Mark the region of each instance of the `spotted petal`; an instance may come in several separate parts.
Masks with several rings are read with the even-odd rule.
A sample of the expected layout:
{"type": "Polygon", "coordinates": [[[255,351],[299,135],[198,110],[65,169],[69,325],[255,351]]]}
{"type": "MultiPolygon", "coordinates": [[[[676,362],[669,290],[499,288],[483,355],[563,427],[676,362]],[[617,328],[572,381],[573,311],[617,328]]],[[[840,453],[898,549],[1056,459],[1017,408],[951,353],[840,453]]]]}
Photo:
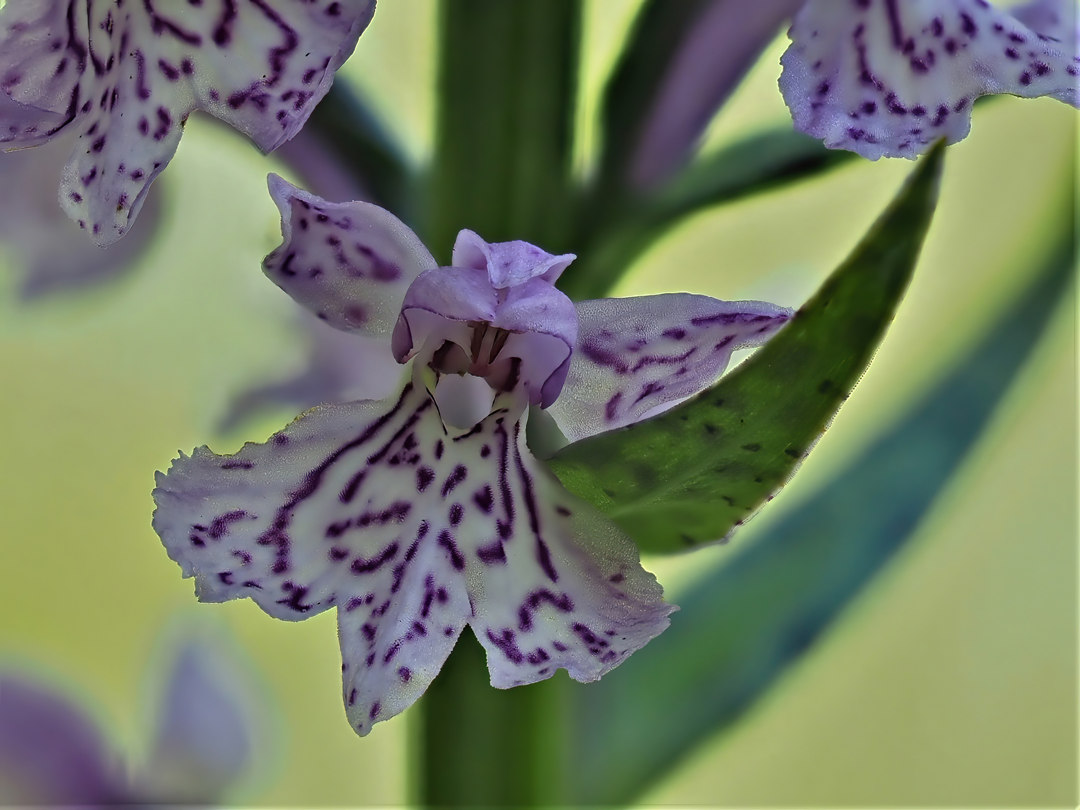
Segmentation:
{"type": "Polygon", "coordinates": [[[580,681],[597,678],[666,627],[668,607],[655,580],[641,568],[631,541],[551,481],[524,447],[524,427],[501,408],[464,435],[449,436],[427,389],[410,382],[398,398],[314,409],[262,445],[248,444],[234,456],[217,456],[202,447],[158,476],[154,524],[169,553],[196,582],[196,593],[205,602],[248,596],[274,617],[298,620],[337,605],[343,661],[343,691],[350,723],[361,734],[411,705],[431,682],[467,622],[488,649],[493,684],[502,687],[543,679],[562,666],[580,681]]]}
{"type": "Polygon", "coordinates": [[[751,301],[725,302],[703,296],[681,293],[632,298],[589,300],[577,304],[580,332],[563,393],[548,411],[570,441],[637,422],[662,405],[684,399],[713,384],[726,368],[734,350],[762,344],[790,319],[793,311],[772,304],[751,301]]]}
{"type": "Polygon", "coordinates": [[[1071,1],[1048,3],[1034,3],[1020,15],[1033,24],[1053,25],[1053,31],[1034,30],[1013,16],[979,0],[808,0],[796,17],[790,32],[792,44],[781,59],[784,68],[779,85],[798,129],[824,141],[827,147],[851,150],[869,158],[917,156],[939,137],[952,144],[968,135],[972,100],[984,94],[1005,93],[1026,97],[1051,96],[1080,107],[1077,78],[1080,72],[1074,12],[1071,1]],[[1058,24],[1067,17],[1074,21],[1072,26],[1058,24]]]}
{"type": "Polygon", "coordinates": [[[140,207],[150,184],[175,153],[184,122],[193,110],[203,109],[249,136],[265,152],[293,136],[328,90],[334,74],[351,52],[374,11],[374,0],[299,0],[168,4],[147,0],[125,4],[103,0],[9,0],[0,12],[0,88],[18,103],[43,111],[40,121],[14,126],[0,120],[0,142],[31,146],[65,128],[79,139],[63,175],[60,197],[67,213],[86,228],[100,246],[110,244],[125,233],[140,207]]]}
{"type": "Polygon", "coordinates": [[[293,186],[274,174],[269,177],[270,192],[281,213],[282,244],[265,258],[264,273],[297,302],[336,329],[389,339],[407,289],[420,272],[436,266],[435,260],[417,236],[393,214],[373,204],[361,202],[331,203],[293,186]]]}
{"type": "MultiPolygon", "coordinates": [[[[141,219],[136,222],[128,238],[105,249],[88,248],[85,235],[63,212],[57,200],[55,191],[63,165],[72,145],[68,138],[60,138],[39,147],[0,153],[0,188],[8,190],[0,196],[0,250],[12,256],[14,265],[20,272],[19,295],[27,300],[46,295],[76,291],[117,278],[131,268],[151,243],[160,222],[162,192],[160,186],[151,187],[141,219]]],[[[0,114],[16,105],[0,93],[0,114]]]]}

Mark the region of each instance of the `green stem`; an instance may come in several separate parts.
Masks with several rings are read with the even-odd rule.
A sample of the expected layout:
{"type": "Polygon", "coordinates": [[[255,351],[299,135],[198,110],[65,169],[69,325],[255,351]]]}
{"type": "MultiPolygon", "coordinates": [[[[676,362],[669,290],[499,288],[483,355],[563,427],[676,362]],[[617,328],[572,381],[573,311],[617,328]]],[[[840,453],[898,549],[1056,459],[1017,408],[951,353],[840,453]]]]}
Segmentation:
{"type": "Polygon", "coordinates": [[[562,794],[563,772],[557,759],[564,724],[562,692],[565,676],[507,690],[492,689],[482,649],[469,633],[465,633],[423,699],[418,803],[427,807],[536,807],[557,805],[562,794]]]}
{"type": "Polygon", "coordinates": [[[441,6],[437,136],[427,243],[447,261],[450,247],[459,229],[472,228],[488,241],[524,239],[555,253],[563,249],[572,220],[570,175],[581,15],[580,0],[519,0],[495,2],[488,0],[449,0],[441,6]]]}
{"type": "MultiPolygon", "coordinates": [[[[448,0],[441,7],[437,134],[425,241],[446,264],[458,229],[471,228],[488,241],[527,240],[555,253],[568,249],[574,194],[571,176],[571,155],[581,17],[581,0],[448,0]]],[[[424,806],[467,807],[558,805],[563,770],[559,764],[565,674],[538,684],[502,691],[491,688],[482,649],[467,631],[422,700],[416,800],[424,806]]]]}

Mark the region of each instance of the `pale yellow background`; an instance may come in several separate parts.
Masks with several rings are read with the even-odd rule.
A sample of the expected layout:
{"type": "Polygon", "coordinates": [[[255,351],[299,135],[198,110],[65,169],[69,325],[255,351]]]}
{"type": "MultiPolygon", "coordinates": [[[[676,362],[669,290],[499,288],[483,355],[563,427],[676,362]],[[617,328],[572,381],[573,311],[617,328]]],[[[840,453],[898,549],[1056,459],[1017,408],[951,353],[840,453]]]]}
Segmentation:
{"type": "MultiPolygon", "coordinates": [[[[150,529],[152,474],[182,450],[207,442],[220,452],[266,436],[293,415],[282,412],[223,439],[213,428],[230,396],[251,383],[286,374],[302,361],[303,338],[292,330],[289,301],[259,273],[260,258],[277,244],[277,219],[263,182],[267,170],[287,171],[223,129],[194,119],[167,174],[168,218],[157,243],[131,277],[86,296],[22,307],[13,300],[13,268],[0,251],[0,575],[0,663],[31,671],[81,697],[135,761],[149,724],[144,673],[162,665],[155,639],[167,623],[186,612],[225,624],[253,672],[267,727],[258,767],[236,801],[302,806],[395,804],[406,796],[405,741],[416,709],[360,740],[344,721],[333,613],[293,625],[271,620],[248,602],[201,607],[150,529]]],[[[1076,806],[1077,779],[1076,339],[1074,302],[1069,301],[984,438],[912,542],[827,636],[734,730],[715,739],[648,798],[654,803],[717,805],[947,805],[1076,806]]],[[[729,546],[673,560],[649,561],[678,603],[679,590],[827,481],[862,445],[905,412],[1014,297],[1050,229],[1064,217],[1073,179],[1075,112],[1053,101],[1005,101],[978,111],[970,139],[950,150],[941,207],[910,294],[869,372],[792,485],[729,546]]],[[[906,161],[854,164],[823,179],[697,216],[645,257],[621,289],[626,295],[685,289],[726,298],[761,297],[797,305],[850,250],[912,168],[906,161]]],[[[366,88],[416,162],[431,154],[433,2],[385,0],[345,73],[366,88]]],[[[786,117],[776,86],[778,42],[709,136],[712,146],[786,117]]],[[[589,144],[595,94],[636,3],[600,0],[591,4],[580,136],[589,144]]],[[[588,151],[582,146],[577,165],[587,171],[588,151]]]]}

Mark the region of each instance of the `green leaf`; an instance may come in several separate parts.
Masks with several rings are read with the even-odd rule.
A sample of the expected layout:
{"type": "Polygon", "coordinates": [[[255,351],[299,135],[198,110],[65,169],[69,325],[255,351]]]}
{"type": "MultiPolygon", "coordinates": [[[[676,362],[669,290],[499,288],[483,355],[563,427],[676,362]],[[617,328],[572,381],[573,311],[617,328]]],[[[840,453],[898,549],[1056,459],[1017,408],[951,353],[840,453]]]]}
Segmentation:
{"type": "Polygon", "coordinates": [[[856,249],[778,335],[715,387],[655,418],[571,444],[551,457],[548,463],[567,489],[599,507],[647,552],[675,552],[722,538],[744,522],[784,484],[824,430],[865,370],[906,289],[935,208],[944,148],[940,145],[922,159],[900,194],[856,249]]]}
{"type": "Polygon", "coordinates": [[[590,233],[586,222],[580,237],[584,242],[574,247],[581,255],[562,278],[559,285],[572,299],[581,300],[605,296],[640,255],[689,215],[712,206],[732,201],[817,175],[849,162],[856,157],[855,153],[825,148],[820,142],[786,128],[756,134],[701,158],[684,170],[656,195],[639,198],[616,221],[590,233]]]}
{"type": "Polygon", "coordinates": [[[524,238],[558,254],[565,246],[567,232],[572,222],[571,159],[581,21],[581,0],[518,0],[492,3],[488,0],[448,0],[440,6],[440,43],[437,128],[429,229],[424,242],[447,261],[454,238],[460,228],[470,228],[490,242],[524,238]]]}
{"type": "Polygon", "coordinates": [[[849,601],[904,544],[973,445],[1042,334],[1073,275],[1077,254],[1076,237],[1069,231],[1051,255],[1029,290],[995,323],[984,338],[919,405],[820,492],[678,600],[682,609],[669,629],[600,682],[569,694],[565,715],[572,727],[563,759],[570,779],[563,801],[574,804],[626,804],[639,796],[703,741],[732,723],[822,632],[849,601]]]}
{"type": "Polygon", "coordinates": [[[356,89],[346,79],[338,78],[326,96],[314,110],[306,126],[324,143],[334,156],[370,193],[370,200],[403,216],[409,215],[403,210],[407,202],[411,178],[401,150],[356,89]]]}

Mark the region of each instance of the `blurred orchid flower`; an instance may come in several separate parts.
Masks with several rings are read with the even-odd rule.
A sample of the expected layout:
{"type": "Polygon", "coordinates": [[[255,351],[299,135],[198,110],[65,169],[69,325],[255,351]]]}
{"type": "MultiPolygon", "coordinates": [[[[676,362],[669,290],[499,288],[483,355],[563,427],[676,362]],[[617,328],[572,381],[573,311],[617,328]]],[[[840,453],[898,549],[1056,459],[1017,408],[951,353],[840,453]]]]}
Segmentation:
{"type": "MultiPolygon", "coordinates": [[[[785,21],[791,17],[803,0],[756,0],[752,3],[735,0],[708,0],[698,3],[700,9],[684,32],[656,85],[656,91],[644,120],[628,166],[629,179],[635,188],[646,189],[660,185],[684,165],[694,152],[702,135],[718,109],[725,103],[746,73],[780,32],[785,21]]],[[[655,37],[646,15],[636,36],[651,39],[655,37]]]]}
{"type": "Polygon", "coordinates": [[[1074,106],[1080,106],[1077,12],[1074,0],[1039,0],[1002,12],[983,0],[807,0],[795,17],[790,33],[792,43],[782,58],[781,91],[790,109],[797,129],[823,141],[827,147],[850,150],[874,160],[884,156],[915,158],[940,137],[953,144],[970,132],[972,102],[981,95],[1005,93],[1025,97],[1051,96],[1074,106]]]}
{"type": "Polygon", "coordinates": [[[107,807],[122,804],[208,804],[220,802],[251,762],[252,731],[237,701],[238,690],[246,688],[219,649],[191,641],[180,648],[163,694],[156,733],[147,747],[148,759],[125,769],[121,757],[89,716],[69,699],[24,677],[0,673],[0,803],[7,805],[59,805],[89,807],[107,807]]]}
{"type": "MultiPolygon", "coordinates": [[[[0,153],[0,187],[7,190],[0,198],[0,249],[13,257],[13,264],[21,276],[17,292],[24,301],[52,294],[81,290],[116,277],[132,267],[148,246],[160,221],[162,204],[159,186],[149,190],[140,220],[134,224],[128,238],[105,249],[88,249],[85,234],[65,215],[58,202],[55,191],[63,165],[71,149],[71,139],[57,138],[54,142],[32,149],[0,153]]],[[[22,107],[0,93],[0,120],[23,113],[22,107]]]]}
{"type": "Polygon", "coordinates": [[[524,431],[529,406],[548,408],[565,432],[579,436],[633,422],[649,410],[703,389],[724,370],[735,347],[761,343],[788,321],[791,311],[763,303],[729,303],[682,294],[574,304],[552,285],[574,256],[554,256],[524,242],[488,244],[470,230],[459,233],[450,267],[440,268],[416,235],[388,211],[367,203],[330,204],[271,176],[271,192],[282,213],[283,243],[264,262],[267,275],[319,319],[344,331],[390,342],[394,359],[409,366],[398,391],[387,399],[314,408],[263,444],[248,443],[235,455],[219,456],[202,446],[156,477],[154,527],[185,576],[195,576],[198,599],[211,603],[249,596],[272,617],[298,621],[336,605],[343,662],[343,693],[351,726],[361,735],[413,704],[436,675],[467,623],[487,651],[492,686],[506,688],[545,679],[561,668],[583,683],[600,677],[664,629],[671,611],[655,578],[641,567],[634,544],[594,509],[572,498],[530,453],[524,431]]]}
{"type": "Polygon", "coordinates": [[[348,57],[374,12],[375,0],[266,0],[238,5],[190,3],[166,11],[149,2],[123,4],[76,0],[10,0],[0,8],[0,89],[23,108],[18,115],[0,112],[0,147],[16,148],[39,145],[67,132],[77,141],[60,180],[60,201],[65,211],[103,247],[124,235],[145,201],[149,186],[175,153],[185,120],[196,108],[206,111],[249,136],[261,150],[269,152],[294,135],[329,88],[335,72],[348,57]]]}

